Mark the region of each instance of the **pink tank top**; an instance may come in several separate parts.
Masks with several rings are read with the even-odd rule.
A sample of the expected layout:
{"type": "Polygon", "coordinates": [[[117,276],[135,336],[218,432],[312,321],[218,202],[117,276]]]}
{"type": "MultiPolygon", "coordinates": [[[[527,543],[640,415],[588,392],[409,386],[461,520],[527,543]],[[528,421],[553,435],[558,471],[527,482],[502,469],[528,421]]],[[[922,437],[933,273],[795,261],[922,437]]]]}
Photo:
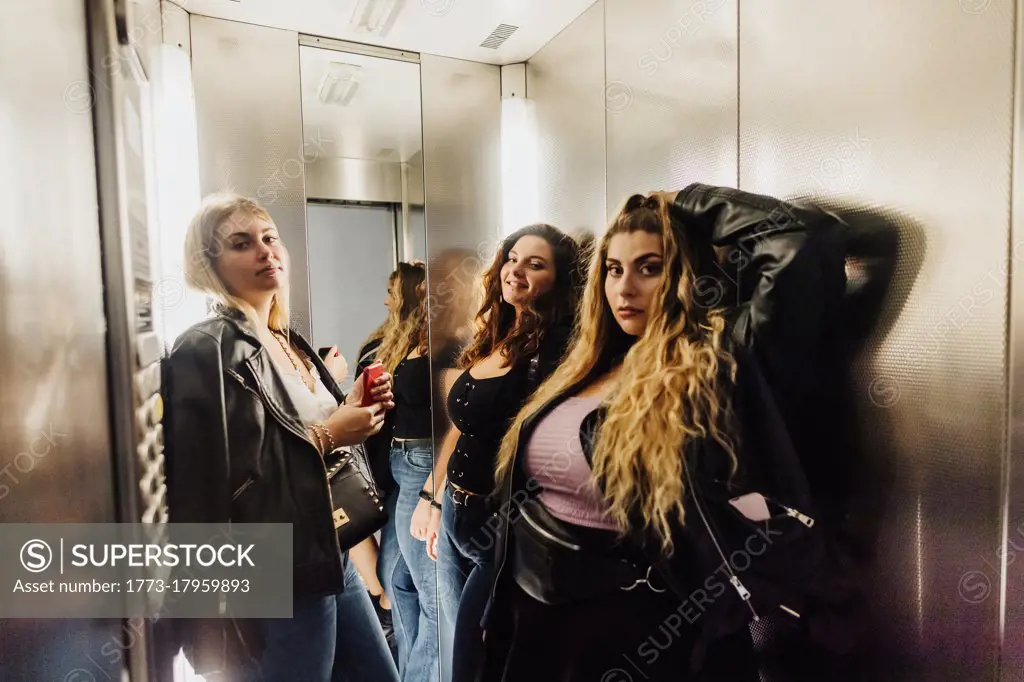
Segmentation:
{"type": "Polygon", "coordinates": [[[552,515],[564,521],[586,527],[613,530],[619,529],[611,517],[583,451],[579,436],[580,426],[585,416],[598,407],[601,397],[569,397],[538,422],[526,447],[524,464],[527,475],[537,481],[543,490],[538,497],[552,515]]]}

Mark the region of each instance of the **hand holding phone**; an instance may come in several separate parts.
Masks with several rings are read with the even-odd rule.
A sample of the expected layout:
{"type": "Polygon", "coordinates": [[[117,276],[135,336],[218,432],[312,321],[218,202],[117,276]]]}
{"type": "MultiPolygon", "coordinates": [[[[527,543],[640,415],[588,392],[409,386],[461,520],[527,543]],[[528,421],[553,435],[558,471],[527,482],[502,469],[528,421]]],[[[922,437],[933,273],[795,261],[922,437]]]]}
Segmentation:
{"type": "Polygon", "coordinates": [[[361,406],[366,407],[374,404],[377,400],[372,393],[377,380],[383,373],[383,364],[376,362],[365,369],[362,374],[363,387],[361,406]]]}

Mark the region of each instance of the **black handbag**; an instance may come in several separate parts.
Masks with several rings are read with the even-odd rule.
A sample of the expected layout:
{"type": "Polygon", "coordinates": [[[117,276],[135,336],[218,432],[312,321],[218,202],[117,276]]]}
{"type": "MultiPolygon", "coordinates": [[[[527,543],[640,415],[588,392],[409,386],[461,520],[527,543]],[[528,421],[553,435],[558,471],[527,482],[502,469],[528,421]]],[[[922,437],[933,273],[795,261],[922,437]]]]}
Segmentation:
{"type": "Polygon", "coordinates": [[[377,486],[368,463],[363,444],[337,448],[326,456],[325,460],[333,504],[333,519],[341,551],[345,551],[372,535],[383,527],[388,519],[382,494],[377,486]]]}
{"type": "MultiPolygon", "coordinates": [[[[518,516],[512,526],[512,576],[517,585],[532,598],[542,603],[552,605],[588,600],[621,590],[630,590],[648,581],[651,569],[632,559],[621,544],[619,534],[612,531],[587,528],[565,523],[555,517],[535,497],[523,501],[515,500],[518,516]]],[[[652,591],[660,592],[665,590],[649,582],[652,591]]]]}

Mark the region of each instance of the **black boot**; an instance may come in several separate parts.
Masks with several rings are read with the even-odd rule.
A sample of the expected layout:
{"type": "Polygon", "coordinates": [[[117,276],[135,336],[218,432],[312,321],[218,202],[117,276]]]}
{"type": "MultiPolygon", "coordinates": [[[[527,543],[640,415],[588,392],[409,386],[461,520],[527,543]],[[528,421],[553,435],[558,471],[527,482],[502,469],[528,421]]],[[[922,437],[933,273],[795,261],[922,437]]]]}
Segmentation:
{"type": "Polygon", "coordinates": [[[397,658],[397,654],[393,624],[393,619],[391,609],[386,609],[381,606],[380,602],[383,595],[375,595],[369,593],[375,612],[379,621],[388,645],[392,652],[393,657],[397,658]]]}

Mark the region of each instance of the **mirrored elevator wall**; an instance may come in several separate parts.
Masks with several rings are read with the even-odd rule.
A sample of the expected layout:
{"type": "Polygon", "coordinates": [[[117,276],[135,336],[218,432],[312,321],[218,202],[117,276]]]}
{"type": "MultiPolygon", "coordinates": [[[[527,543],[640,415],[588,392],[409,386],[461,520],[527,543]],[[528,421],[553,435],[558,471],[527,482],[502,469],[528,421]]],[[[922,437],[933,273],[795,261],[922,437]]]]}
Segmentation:
{"type": "Polygon", "coordinates": [[[570,174],[572,178],[540,183],[542,218],[571,229],[582,216],[600,232],[628,193],[680,188],[695,180],[790,198],[809,198],[846,217],[853,226],[888,230],[898,236],[897,265],[881,317],[855,363],[851,387],[860,438],[856,460],[871,472],[862,504],[881,519],[866,577],[872,609],[872,631],[864,652],[874,681],[1022,680],[1024,571],[1011,548],[1024,546],[1022,491],[1008,444],[1007,334],[1014,316],[1007,287],[1024,248],[1011,248],[1010,211],[1014,101],[1015,8],[1010,0],[960,0],[848,3],[657,0],[639,10],[626,0],[600,0],[528,62],[528,96],[535,100],[542,177],[570,174]],[[603,78],[573,67],[576,53],[605,63],[603,78]],[[605,151],[603,188],[594,178],[594,150],[605,151]],[[603,192],[607,195],[603,215],[585,209],[603,192]]]}

